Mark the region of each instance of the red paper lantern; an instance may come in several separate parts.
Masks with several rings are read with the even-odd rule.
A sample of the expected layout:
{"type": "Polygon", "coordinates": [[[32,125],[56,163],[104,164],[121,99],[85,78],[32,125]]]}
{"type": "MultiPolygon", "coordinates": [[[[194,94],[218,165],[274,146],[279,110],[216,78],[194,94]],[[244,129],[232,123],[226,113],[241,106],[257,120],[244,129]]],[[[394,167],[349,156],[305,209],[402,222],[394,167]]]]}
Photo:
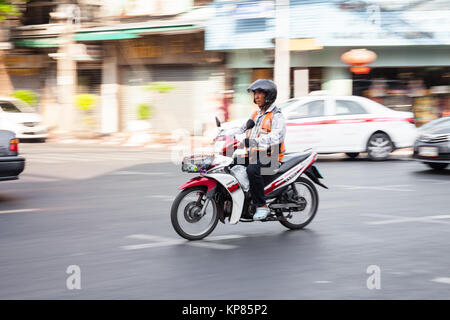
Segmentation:
{"type": "Polygon", "coordinates": [[[355,66],[357,67],[352,67],[351,66],[350,71],[356,74],[368,74],[370,72],[370,68],[366,66],[355,66]]]}
{"type": "Polygon", "coordinates": [[[341,59],[344,62],[350,65],[354,65],[359,66],[369,64],[375,61],[377,57],[377,55],[373,52],[369,50],[365,49],[354,49],[349,51],[342,54],[341,59]]]}

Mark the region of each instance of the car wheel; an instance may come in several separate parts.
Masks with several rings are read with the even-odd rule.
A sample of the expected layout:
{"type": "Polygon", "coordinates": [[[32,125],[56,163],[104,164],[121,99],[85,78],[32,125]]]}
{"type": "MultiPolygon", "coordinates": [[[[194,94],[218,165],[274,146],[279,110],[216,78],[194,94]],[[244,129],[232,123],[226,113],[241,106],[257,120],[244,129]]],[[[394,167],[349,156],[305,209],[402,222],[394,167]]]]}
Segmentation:
{"type": "Polygon", "coordinates": [[[359,153],[355,153],[357,152],[353,153],[346,153],[347,156],[351,158],[355,158],[358,157],[359,153]]]}
{"type": "Polygon", "coordinates": [[[394,146],[389,136],[384,133],[374,133],[369,139],[367,146],[367,152],[370,159],[376,161],[386,160],[389,156],[390,153],[394,150],[394,146]]]}
{"type": "Polygon", "coordinates": [[[428,166],[435,170],[441,170],[445,169],[448,165],[447,163],[426,163],[428,166]]]}

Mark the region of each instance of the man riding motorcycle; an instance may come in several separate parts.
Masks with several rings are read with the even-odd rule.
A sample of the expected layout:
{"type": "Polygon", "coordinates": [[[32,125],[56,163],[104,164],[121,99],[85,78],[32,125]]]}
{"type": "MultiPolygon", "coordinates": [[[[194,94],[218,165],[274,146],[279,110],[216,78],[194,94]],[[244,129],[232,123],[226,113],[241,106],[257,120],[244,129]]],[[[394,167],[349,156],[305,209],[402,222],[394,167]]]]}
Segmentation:
{"type": "MultiPolygon", "coordinates": [[[[241,146],[246,148],[247,151],[244,158],[236,159],[235,163],[247,166],[247,172],[250,184],[250,192],[253,200],[257,208],[253,218],[255,220],[263,220],[269,215],[270,211],[266,203],[264,191],[264,174],[273,174],[273,169],[277,169],[283,158],[285,150],[284,141],[286,130],[285,120],[280,110],[274,105],[277,95],[277,89],[276,85],[272,80],[260,79],[250,85],[246,91],[254,93],[254,103],[258,105],[259,110],[254,112],[252,116],[255,125],[252,129],[247,131],[247,136],[241,146]]],[[[243,134],[247,128],[245,123],[243,126],[232,130],[231,134],[243,134]]]]}

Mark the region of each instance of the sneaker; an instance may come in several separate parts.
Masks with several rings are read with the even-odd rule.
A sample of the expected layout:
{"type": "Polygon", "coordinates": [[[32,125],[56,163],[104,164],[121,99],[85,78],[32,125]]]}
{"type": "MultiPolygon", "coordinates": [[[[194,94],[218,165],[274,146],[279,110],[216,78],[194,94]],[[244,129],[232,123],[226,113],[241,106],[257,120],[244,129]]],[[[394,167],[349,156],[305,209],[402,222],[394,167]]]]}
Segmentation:
{"type": "Polygon", "coordinates": [[[256,210],[256,212],[253,217],[253,221],[254,219],[256,221],[263,220],[269,215],[270,211],[270,209],[269,208],[259,207],[256,210]]]}

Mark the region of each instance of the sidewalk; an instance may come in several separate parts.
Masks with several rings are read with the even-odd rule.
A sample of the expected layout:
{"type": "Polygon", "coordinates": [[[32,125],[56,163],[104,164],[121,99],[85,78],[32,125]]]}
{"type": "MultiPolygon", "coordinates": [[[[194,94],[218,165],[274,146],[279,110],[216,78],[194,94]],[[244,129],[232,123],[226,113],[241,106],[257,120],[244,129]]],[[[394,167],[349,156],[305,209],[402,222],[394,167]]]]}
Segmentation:
{"type": "MultiPolygon", "coordinates": [[[[105,145],[131,147],[139,147],[151,149],[156,149],[169,150],[178,144],[170,134],[133,134],[129,133],[99,134],[92,134],[88,135],[56,133],[54,132],[49,135],[47,141],[51,143],[72,144],[82,144],[105,145]]],[[[207,147],[211,145],[211,140],[209,137],[199,136],[191,136],[185,138],[190,139],[192,145],[200,147],[207,147]]]]}

